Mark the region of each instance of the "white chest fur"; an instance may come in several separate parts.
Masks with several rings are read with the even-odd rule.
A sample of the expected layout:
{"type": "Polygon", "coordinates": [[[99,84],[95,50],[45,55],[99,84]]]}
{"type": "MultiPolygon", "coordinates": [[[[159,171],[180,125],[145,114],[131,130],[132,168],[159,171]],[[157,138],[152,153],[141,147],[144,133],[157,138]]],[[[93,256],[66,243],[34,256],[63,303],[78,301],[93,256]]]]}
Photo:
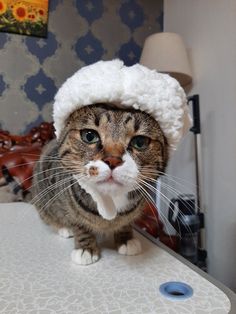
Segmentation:
{"type": "Polygon", "coordinates": [[[112,171],[107,164],[100,160],[94,161],[90,161],[85,167],[86,177],[82,179],[76,176],[75,177],[78,181],[82,188],[86,190],[97,204],[97,208],[100,215],[104,218],[108,220],[114,219],[119,212],[125,211],[129,202],[128,197],[128,192],[132,190],[136,183],[137,177],[139,172],[136,163],[128,153],[123,154],[123,164],[112,171]],[[108,180],[112,177],[112,181],[108,180]],[[91,172],[91,168],[93,171],[91,172]]]}

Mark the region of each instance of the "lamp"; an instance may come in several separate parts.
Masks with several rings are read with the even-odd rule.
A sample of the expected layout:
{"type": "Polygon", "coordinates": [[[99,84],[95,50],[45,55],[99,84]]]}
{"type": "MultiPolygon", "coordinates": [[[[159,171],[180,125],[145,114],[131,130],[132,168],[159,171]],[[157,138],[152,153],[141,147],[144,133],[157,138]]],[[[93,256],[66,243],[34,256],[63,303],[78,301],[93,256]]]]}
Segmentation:
{"type": "MultiPolygon", "coordinates": [[[[175,33],[164,32],[151,35],[146,38],[139,63],[151,69],[168,74],[176,79],[184,89],[185,88],[192,83],[192,74],[185,45],[180,35],[175,33]]],[[[201,229],[204,228],[204,214],[200,211],[203,210],[202,205],[201,188],[202,179],[201,181],[202,169],[201,165],[200,124],[200,116],[199,95],[195,95],[188,97],[188,104],[192,103],[193,113],[193,125],[190,131],[194,133],[195,154],[196,182],[197,211],[200,221],[201,229]]],[[[205,244],[203,240],[203,234],[201,230],[198,236],[199,256],[198,265],[202,268],[206,269],[205,261],[206,259],[206,251],[204,250],[205,244]]]]}
{"type": "Polygon", "coordinates": [[[192,74],[185,46],[181,36],[175,33],[162,32],[151,35],[146,38],[143,49],[140,61],[141,64],[151,69],[155,69],[159,72],[169,73],[168,74],[178,80],[181,86],[184,87],[188,85],[192,82],[192,74]]]}

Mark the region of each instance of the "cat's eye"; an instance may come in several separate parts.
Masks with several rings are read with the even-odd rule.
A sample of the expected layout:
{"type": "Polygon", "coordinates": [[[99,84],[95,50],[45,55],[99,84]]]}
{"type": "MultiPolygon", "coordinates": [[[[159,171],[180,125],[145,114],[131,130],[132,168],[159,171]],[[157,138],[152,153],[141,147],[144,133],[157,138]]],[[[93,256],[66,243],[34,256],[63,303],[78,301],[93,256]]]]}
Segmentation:
{"type": "Polygon", "coordinates": [[[85,143],[89,144],[93,144],[99,142],[100,140],[99,134],[94,130],[90,129],[85,129],[80,131],[81,137],[81,138],[85,143]]]}
{"type": "Polygon", "coordinates": [[[149,145],[151,140],[149,140],[151,139],[145,136],[143,136],[139,135],[141,136],[136,136],[132,138],[130,142],[130,146],[133,147],[138,150],[145,150],[149,145]]]}

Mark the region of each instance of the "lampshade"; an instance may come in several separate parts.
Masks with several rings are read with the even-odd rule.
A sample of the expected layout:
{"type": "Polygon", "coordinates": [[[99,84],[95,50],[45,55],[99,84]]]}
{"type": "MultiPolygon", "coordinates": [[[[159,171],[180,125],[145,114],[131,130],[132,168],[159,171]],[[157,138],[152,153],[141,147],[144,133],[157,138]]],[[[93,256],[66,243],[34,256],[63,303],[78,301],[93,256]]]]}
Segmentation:
{"type": "Polygon", "coordinates": [[[171,33],[163,32],[151,35],[146,38],[141,56],[140,63],[149,68],[157,70],[157,71],[167,73],[179,81],[180,85],[184,87],[188,85],[192,82],[192,75],[186,49],[183,41],[181,37],[175,33],[171,33]]]}

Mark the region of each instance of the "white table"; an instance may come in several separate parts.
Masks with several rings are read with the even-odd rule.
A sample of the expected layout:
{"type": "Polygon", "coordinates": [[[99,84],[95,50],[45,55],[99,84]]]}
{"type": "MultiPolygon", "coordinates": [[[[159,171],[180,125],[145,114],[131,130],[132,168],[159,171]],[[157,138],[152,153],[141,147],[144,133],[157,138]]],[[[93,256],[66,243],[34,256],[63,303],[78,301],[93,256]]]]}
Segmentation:
{"type": "Polygon", "coordinates": [[[108,242],[102,242],[102,258],[96,263],[89,266],[79,266],[72,263],[70,259],[70,254],[73,247],[73,239],[65,239],[61,238],[41,222],[36,211],[33,206],[23,203],[0,204],[0,313],[9,314],[50,314],[54,313],[61,314],[83,313],[92,314],[121,313],[200,314],[210,313],[215,314],[236,313],[235,296],[231,291],[224,287],[219,288],[190,267],[162,248],[137,233],[143,245],[143,253],[138,256],[129,257],[119,255],[108,242]],[[180,281],[188,283],[194,290],[193,296],[189,299],[178,301],[168,300],[159,293],[159,285],[168,281],[180,281]]]}

